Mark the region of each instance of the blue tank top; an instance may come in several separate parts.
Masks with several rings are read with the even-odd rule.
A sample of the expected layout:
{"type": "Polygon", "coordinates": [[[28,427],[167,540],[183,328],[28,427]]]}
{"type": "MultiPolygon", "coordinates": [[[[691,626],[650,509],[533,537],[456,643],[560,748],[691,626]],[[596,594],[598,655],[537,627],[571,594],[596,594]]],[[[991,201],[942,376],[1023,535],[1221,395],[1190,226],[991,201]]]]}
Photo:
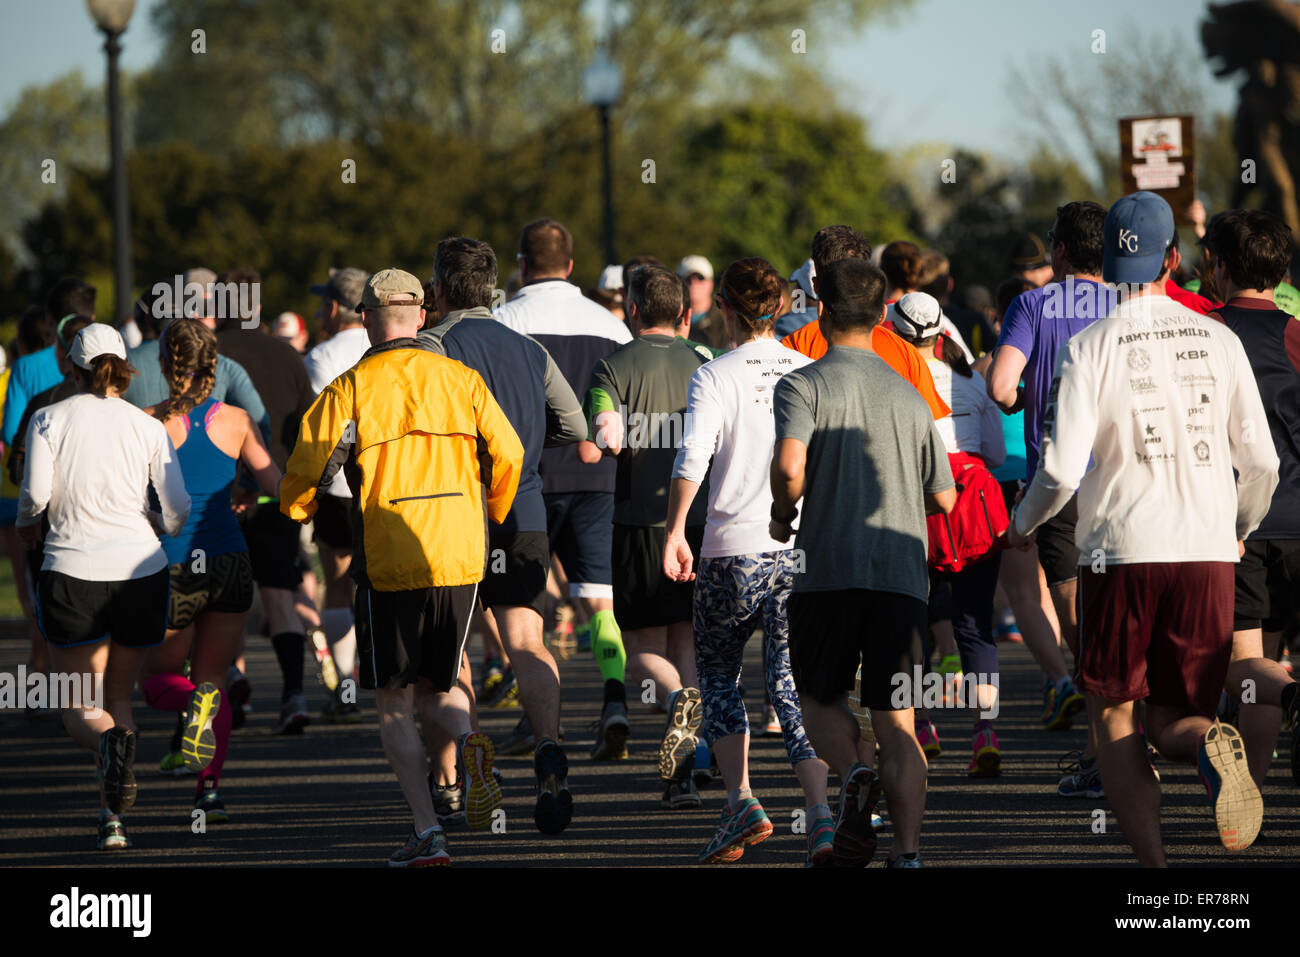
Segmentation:
{"type": "Polygon", "coordinates": [[[220,401],[210,398],[189,412],[186,418],[187,438],[176,452],[191,502],[189,517],[177,537],[164,537],[163,542],[169,564],[193,562],[195,549],[201,550],[207,558],[247,549],[245,540],[231,506],[231,488],[236,468],[236,458],[227,455],[214,445],[207,433],[208,425],[222,405],[220,401]]]}

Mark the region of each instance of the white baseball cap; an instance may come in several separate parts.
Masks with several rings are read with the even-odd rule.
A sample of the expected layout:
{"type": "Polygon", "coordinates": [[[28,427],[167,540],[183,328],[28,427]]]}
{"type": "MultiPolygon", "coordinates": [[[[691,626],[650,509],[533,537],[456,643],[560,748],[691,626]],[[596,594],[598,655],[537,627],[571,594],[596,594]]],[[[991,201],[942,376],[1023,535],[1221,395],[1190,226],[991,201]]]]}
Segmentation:
{"type": "Polygon", "coordinates": [[[624,287],[624,272],[622,264],[613,264],[605,267],[597,283],[597,289],[613,291],[618,291],[624,287]]]}
{"type": "Polygon", "coordinates": [[[684,257],[681,261],[678,268],[678,274],[683,277],[687,277],[693,274],[698,274],[710,280],[714,278],[713,268],[709,260],[704,256],[696,254],[684,257]]]}
{"type": "Polygon", "coordinates": [[[100,355],[112,355],[126,360],[126,351],[124,342],[119,332],[107,323],[92,323],[78,332],[71,345],[68,355],[70,360],[76,365],[88,371],[92,370],[92,361],[100,355]]]}
{"type": "Polygon", "coordinates": [[[913,292],[905,295],[893,305],[889,316],[896,332],[903,338],[916,341],[926,339],[938,333],[941,327],[942,310],[935,297],[923,292],[913,292]]]}

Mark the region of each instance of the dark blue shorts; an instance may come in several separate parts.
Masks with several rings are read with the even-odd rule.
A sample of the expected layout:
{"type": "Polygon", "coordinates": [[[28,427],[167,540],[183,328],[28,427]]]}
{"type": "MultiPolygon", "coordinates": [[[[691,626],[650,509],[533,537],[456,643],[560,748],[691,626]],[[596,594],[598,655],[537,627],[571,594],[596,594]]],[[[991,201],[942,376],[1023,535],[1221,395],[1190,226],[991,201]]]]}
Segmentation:
{"type": "Polygon", "coordinates": [[[613,492],[580,492],[545,494],[550,551],[559,558],[570,584],[570,593],[572,597],[612,598],[612,560],[614,497],[613,492]]]}

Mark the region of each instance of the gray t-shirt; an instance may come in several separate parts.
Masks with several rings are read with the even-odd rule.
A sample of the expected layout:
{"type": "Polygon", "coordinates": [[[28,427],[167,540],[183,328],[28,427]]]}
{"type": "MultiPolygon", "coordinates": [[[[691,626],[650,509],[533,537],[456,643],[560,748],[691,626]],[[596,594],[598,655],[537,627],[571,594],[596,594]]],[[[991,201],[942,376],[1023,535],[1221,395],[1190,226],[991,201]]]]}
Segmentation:
{"type": "Polygon", "coordinates": [[[927,537],[924,495],[954,487],[946,451],[926,404],[913,386],[876,355],[865,349],[836,346],[817,362],[786,374],[775,387],[774,404],[777,439],[792,438],[807,444],[806,482],[795,547],[803,552],[804,570],[794,576],[795,592],[860,589],[901,593],[924,601],[928,600],[927,537]]]}

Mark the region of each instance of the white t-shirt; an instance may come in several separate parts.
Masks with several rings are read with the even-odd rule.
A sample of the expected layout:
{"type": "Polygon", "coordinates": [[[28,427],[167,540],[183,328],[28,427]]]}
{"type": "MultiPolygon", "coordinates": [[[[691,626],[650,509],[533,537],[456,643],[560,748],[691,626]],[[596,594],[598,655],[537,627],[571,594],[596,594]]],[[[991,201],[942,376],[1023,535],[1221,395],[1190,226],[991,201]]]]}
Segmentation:
{"type": "MultiPolygon", "coordinates": [[[[368,332],[363,326],[343,330],[311,350],[303,357],[313,390],[317,395],[335,379],[352,368],[371,347],[368,332]]],[[[327,494],[350,499],[352,494],[341,468],[334,475],[327,494]]]]}
{"type": "Polygon", "coordinates": [[[712,459],[714,466],[709,477],[709,503],[700,557],[709,558],[779,551],[793,546],[773,540],[768,531],[772,499],[769,476],[775,441],[775,424],[772,402],[774,387],[784,374],[809,364],[813,360],[780,344],[776,339],[755,339],[701,366],[691,377],[682,446],[674,462],[673,477],[701,483],[712,459]]]}
{"type": "Polygon", "coordinates": [[[1005,461],[1006,451],[1001,412],[987,395],[984,378],[974,370],[969,378],[956,374],[946,362],[931,355],[925,360],[933,379],[936,391],[952,410],[951,414],[934,422],[948,452],[960,451],[980,456],[990,470],[995,469],[1005,461]]]}
{"type": "Polygon", "coordinates": [[[119,581],[146,577],[166,567],[166,554],[148,518],[148,488],[151,481],[158,494],[165,530],[170,536],[179,534],[191,509],[179,460],[162,423],[122,399],[82,393],[41,409],[31,417],[27,438],[27,453],[16,525],[36,525],[47,507],[51,528],[45,539],[43,569],[87,581],[119,581]]]}
{"type": "Polygon", "coordinates": [[[1257,527],[1267,513],[1280,468],[1255,379],[1240,340],[1226,326],[1183,307],[1164,295],[1132,298],[1070,339],[1061,349],[1045,415],[1042,461],[1015,515],[1016,529],[1026,533],[1061,508],[1078,486],[1077,545],[1081,551],[1080,563],[1237,562],[1237,543],[1257,527]]]}

